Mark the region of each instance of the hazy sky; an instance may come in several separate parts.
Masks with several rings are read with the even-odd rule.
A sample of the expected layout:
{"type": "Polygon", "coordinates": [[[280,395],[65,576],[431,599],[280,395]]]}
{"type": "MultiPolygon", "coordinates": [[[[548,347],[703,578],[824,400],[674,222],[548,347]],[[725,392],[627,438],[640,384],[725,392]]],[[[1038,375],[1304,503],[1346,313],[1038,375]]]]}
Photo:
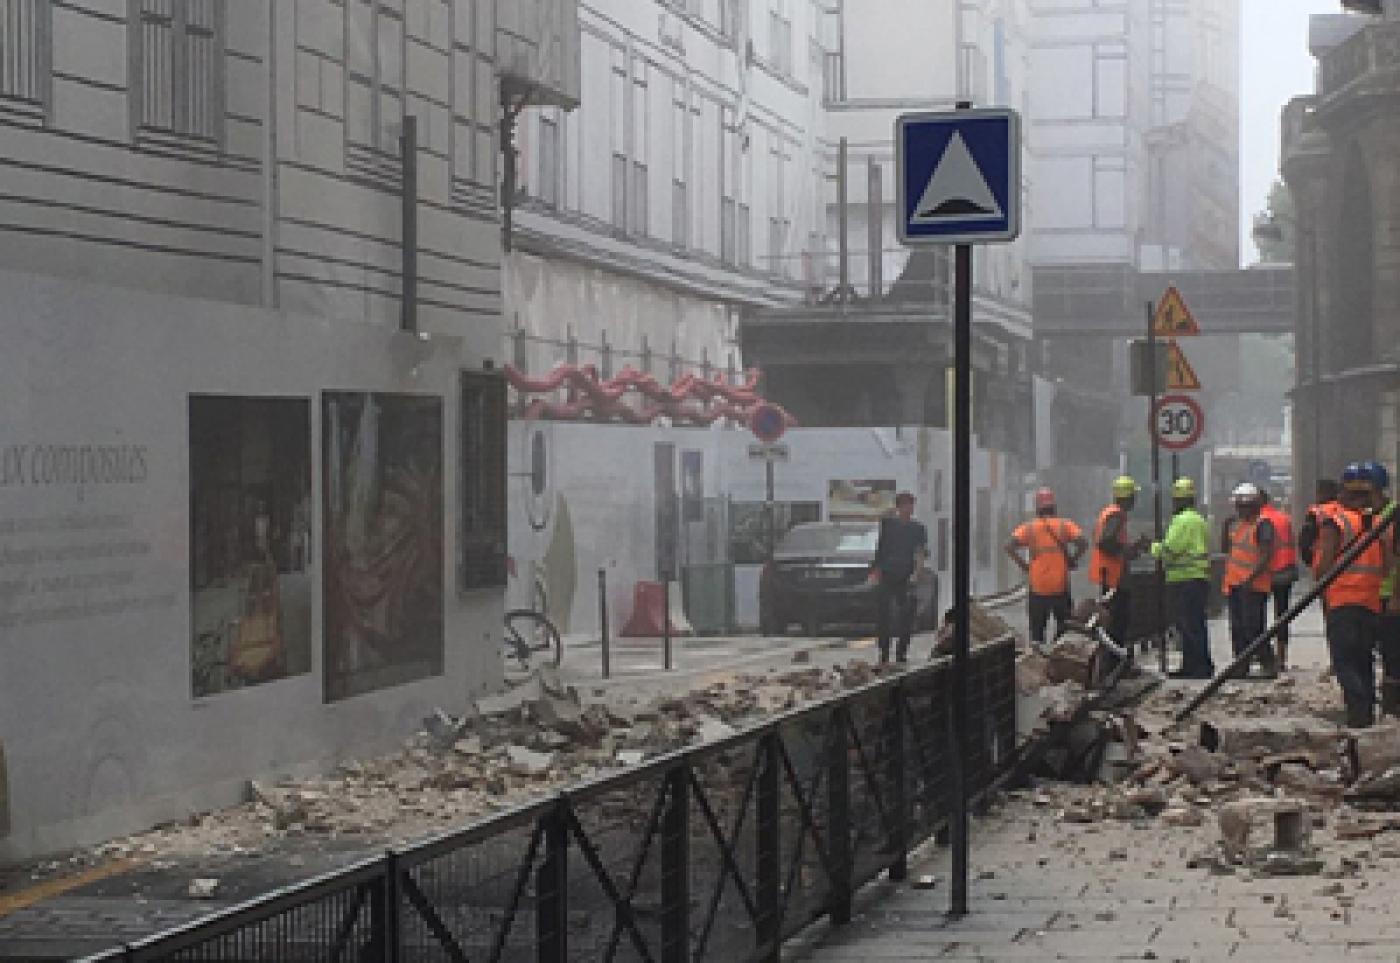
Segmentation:
{"type": "Polygon", "coordinates": [[[1278,177],[1279,119],[1282,106],[1295,95],[1312,92],[1315,62],[1307,51],[1307,26],[1310,13],[1342,13],[1339,0],[1243,0],[1242,161],[1241,251],[1246,264],[1258,260],[1251,235],[1253,214],[1263,209],[1270,185],[1278,177]]]}

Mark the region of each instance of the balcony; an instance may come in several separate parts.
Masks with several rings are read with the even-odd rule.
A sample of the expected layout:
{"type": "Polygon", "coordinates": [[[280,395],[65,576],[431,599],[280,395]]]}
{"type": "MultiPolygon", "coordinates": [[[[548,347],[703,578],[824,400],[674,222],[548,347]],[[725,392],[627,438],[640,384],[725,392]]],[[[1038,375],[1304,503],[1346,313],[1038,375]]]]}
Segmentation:
{"type": "Polygon", "coordinates": [[[1340,101],[1383,94],[1400,94],[1400,22],[1385,21],[1370,24],[1321,57],[1321,105],[1325,110],[1340,101]]]}

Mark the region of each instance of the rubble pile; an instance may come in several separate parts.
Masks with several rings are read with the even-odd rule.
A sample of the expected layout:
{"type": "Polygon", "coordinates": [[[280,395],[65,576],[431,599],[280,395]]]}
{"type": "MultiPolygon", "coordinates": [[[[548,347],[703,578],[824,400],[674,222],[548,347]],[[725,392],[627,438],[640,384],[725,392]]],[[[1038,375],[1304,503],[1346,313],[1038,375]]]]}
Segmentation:
{"type": "Polygon", "coordinates": [[[543,667],[524,683],[498,695],[481,698],[461,717],[437,709],[397,754],[343,764],[326,777],[249,784],[245,805],[203,815],[103,846],[104,856],[170,857],[251,853],[265,847],[269,839],[412,838],[450,824],[462,824],[556,791],[561,787],[691,745],[721,740],[743,727],[810,702],[873,682],[892,669],[853,661],[831,668],[812,667],[772,674],[737,674],[714,677],[692,690],[637,700],[625,693],[608,700],[585,701],[574,688],[563,684],[554,666],[543,667]]]}
{"type": "MultiPolygon", "coordinates": [[[[1175,725],[1172,714],[1191,694],[1183,689],[1164,689],[1131,709],[1081,711],[1073,729],[1079,738],[1062,739],[1054,751],[1079,760],[1059,760],[1068,770],[1093,771],[1090,786],[1047,781],[1013,794],[1054,812],[1058,822],[1090,830],[1094,824],[1122,821],[1143,829],[1157,823],[1184,833],[1193,846],[1182,852],[1191,867],[1250,876],[1343,875],[1379,859],[1400,858],[1400,835],[1386,840],[1386,833],[1400,832],[1400,723],[1391,722],[1368,730],[1348,730],[1336,723],[1335,683],[1325,673],[1313,680],[1296,677],[1229,684],[1204,710],[1204,718],[1175,725]],[[1090,742],[1095,734],[1107,737],[1097,757],[1090,742]]],[[[1049,657],[1037,662],[1026,655],[1021,670],[1029,681],[1052,677],[1049,657]]],[[[1045,714],[1040,724],[1066,718],[1063,704],[1045,714]]]]}

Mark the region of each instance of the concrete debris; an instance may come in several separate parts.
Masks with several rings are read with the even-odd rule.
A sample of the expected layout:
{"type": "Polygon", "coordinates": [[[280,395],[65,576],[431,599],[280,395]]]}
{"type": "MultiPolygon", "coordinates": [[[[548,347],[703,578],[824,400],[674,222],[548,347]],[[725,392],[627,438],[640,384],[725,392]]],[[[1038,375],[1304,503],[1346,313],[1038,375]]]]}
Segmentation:
{"type": "Polygon", "coordinates": [[[187,896],[192,899],[201,900],[209,900],[215,897],[219,888],[220,880],[216,878],[195,878],[190,881],[187,891],[187,896]]]}
{"type": "Polygon", "coordinates": [[[1350,732],[1345,739],[1344,754],[1344,769],[1347,782],[1354,783],[1362,780],[1373,779],[1400,765],[1400,724],[1389,723],[1368,729],[1350,732]]]}
{"type": "Polygon", "coordinates": [[[1203,813],[1198,809],[1192,806],[1173,806],[1163,811],[1161,818],[1163,823],[1169,826],[1181,828],[1203,826],[1205,819],[1203,813]]]}
{"type": "Polygon", "coordinates": [[[1341,746],[1342,731],[1336,726],[1316,718],[1217,718],[1204,721],[1200,725],[1199,744],[1208,751],[1235,757],[1261,759],[1282,754],[1304,754],[1310,761],[1326,765],[1334,764],[1341,746]]]}
{"type": "Polygon", "coordinates": [[[513,745],[506,748],[506,756],[512,771],[520,774],[533,776],[542,775],[548,771],[553,763],[555,756],[551,753],[537,752],[522,746],[513,745]]]}
{"type": "Polygon", "coordinates": [[[1045,673],[1049,683],[1070,682],[1089,689],[1093,684],[1099,647],[1095,640],[1072,633],[1068,633],[1046,651],[1045,673]]]}

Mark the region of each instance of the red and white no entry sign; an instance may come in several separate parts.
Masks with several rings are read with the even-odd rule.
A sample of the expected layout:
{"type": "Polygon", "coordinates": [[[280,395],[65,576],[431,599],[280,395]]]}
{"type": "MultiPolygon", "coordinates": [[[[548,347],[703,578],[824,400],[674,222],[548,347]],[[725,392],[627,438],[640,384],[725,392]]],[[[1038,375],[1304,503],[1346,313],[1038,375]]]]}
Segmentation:
{"type": "Polygon", "coordinates": [[[1152,430],[1161,446],[1173,450],[1188,450],[1199,441],[1204,431],[1205,421],[1203,410],[1195,400],[1185,395],[1168,395],[1159,399],[1152,415],[1152,430]]]}

